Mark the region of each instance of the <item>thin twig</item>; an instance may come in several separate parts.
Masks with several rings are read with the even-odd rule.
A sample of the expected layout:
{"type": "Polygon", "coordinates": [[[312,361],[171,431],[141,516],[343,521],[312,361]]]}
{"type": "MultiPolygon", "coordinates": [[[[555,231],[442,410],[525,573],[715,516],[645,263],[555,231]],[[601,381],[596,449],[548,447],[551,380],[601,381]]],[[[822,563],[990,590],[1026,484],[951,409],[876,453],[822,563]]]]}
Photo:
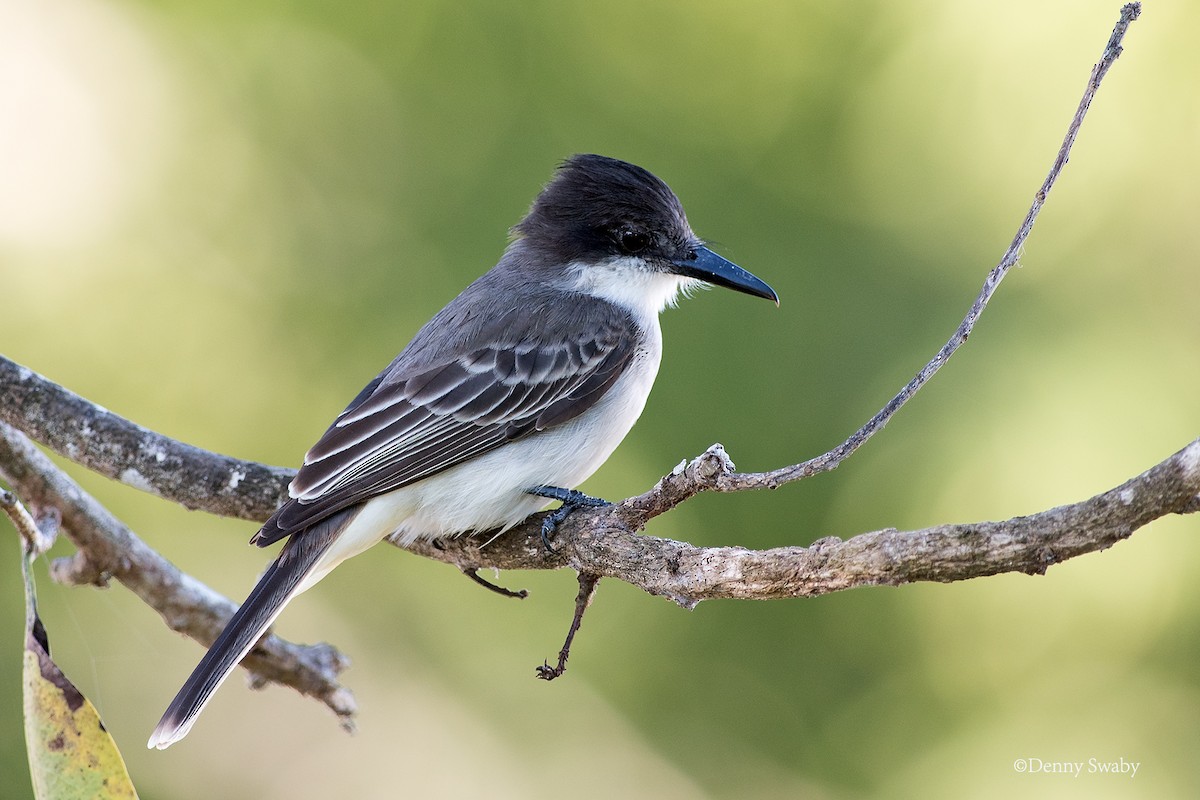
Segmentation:
{"type": "Polygon", "coordinates": [[[583,616],[593,600],[600,579],[599,575],[583,572],[579,572],[577,578],[579,586],[575,606],[575,612],[563,645],[558,655],[556,666],[552,667],[546,662],[535,668],[536,677],[548,681],[556,679],[565,673],[573,640],[581,625],[583,616]]]}
{"type": "Polygon", "coordinates": [[[1082,97],[1047,177],[1038,191],[1012,242],[997,266],[990,271],[976,299],[955,332],[937,353],[886,405],[851,436],[832,450],[801,463],[766,472],[732,474],[722,480],[714,489],[724,492],[771,488],[833,470],[887,424],[897,411],[922,388],[966,341],[1000,283],[1017,262],[1048,195],[1061,174],[1088,110],[1103,79],[1122,52],[1121,44],[1130,24],[1140,16],[1140,2],[1125,5],[1099,62],[1094,67],[1082,97]]]}
{"type": "Polygon", "coordinates": [[[488,581],[478,574],[478,570],[473,567],[462,569],[463,574],[477,584],[491,591],[504,597],[516,599],[526,599],[528,596],[528,590],[523,589],[517,590],[511,590],[492,582],[488,581]]]}

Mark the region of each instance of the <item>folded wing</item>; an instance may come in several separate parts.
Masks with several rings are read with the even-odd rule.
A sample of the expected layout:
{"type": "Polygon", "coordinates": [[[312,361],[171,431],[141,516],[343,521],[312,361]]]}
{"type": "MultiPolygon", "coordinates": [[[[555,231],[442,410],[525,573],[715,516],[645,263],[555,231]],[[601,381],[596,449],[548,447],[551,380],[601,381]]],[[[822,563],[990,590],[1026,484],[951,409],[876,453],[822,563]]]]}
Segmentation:
{"type": "Polygon", "coordinates": [[[252,541],[263,546],[307,528],[342,509],[431,476],[512,441],[567,422],[593,406],[623,373],[634,355],[635,336],[630,335],[631,320],[618,318],[568,337],[533,337],[515,344],[490,344],[476,347],[435,365],[406,369],[401,358],[366,387],[310,450],[289,489],[292,499],[279,509],[252,541]]]}

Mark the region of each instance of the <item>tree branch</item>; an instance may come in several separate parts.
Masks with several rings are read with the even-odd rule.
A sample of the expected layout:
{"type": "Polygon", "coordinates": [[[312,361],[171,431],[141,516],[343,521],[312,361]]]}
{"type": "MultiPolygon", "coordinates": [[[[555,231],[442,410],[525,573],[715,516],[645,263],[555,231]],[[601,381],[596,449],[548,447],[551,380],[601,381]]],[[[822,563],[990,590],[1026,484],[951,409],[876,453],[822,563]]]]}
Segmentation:
{"type": "MultiPolygon", "coordinates": [[[[0,473],[24,502],[36,508],[56,508],[61,515],[62,530],[79,551],[75,556],[54,562],[51,576],[62,583],[104,585],[113,576],[162,616],[167,626],[209,646],[237,608],[234,603],[178,569],[152,549],[46,457],[23,434],[0,421],[0,473]]],[[[327,644],[308,646],[292,644],[268,633],[243,662],[256,682],[269,681],[286,684],[325,703],[340,719],[344,727],[352,727],[356,706],[352,694],[337,682],[337,675],[348,666],[348,659],[327,644]]]]}
{"type": "Polygon", "coordinates": [[[244,461],[198,448],[142,427],[70,391],[23,366],[0,355],[0,421],[6,422],[59,454],[99,474],[195,510],[202,510],[222,516],[262,521],[286,498],[286,485],[294,474],[293,470],[244,461]]]}
{"type": "MultiPolygon", "coordinates": [[[[528,522],[485,547],[474,536],[410,545],[408,550],[464,568],[523,569],[568,566],[582,573],[615,578],[690,608],[705,599],[729,598],[758,600],[814,596],[866,585],[897,585],[920,581],[951,582],[1009,572],[1041,574],[1052,565],[1083,554],[1104,550],[1160,516],[1200,512],[1200,442],[1199,438],[1164,461],[1119,486],[1084,501],[1009,520],[942,525],[911,531],[891,529],[864,533],[844,541],[834,537],[821,538],[807,547],[787,547],[758,551],[737,547],[703,547],[634,533],[649,516],[627,504],[578,511],[563,522],[555,541],[557,552],[549,555],[540,546],[538,524],[528,522]]],[[[732,466],[720,445],[663,479],[693,493],[720,485],[732,472],[732,466]]]]}
{"type": "MultiPolygon", "coordinates": [[[[1004,276],[1015,263],[1051,188],[1060,174],[1099,84],[1120,53],[1123,35],[1140,13],[1140,4],[1127,4],[1092,75],[1053,165],[1009,247],[950,340],[883,409],[835,449],[808,461],[763,473],[737,473],[719,444],[673,471],[648,492],[610,507],[577,510],[560,525],[552,553],[541,546],[538,514],[484,548],[487,535],[410,544],[412,552],[452,564],[469,574],[478,569],[549,569],[571,567],[588,576],[617,578],[688,607],[711,597],[758,599],[817,595],[863,585],[962,580],[1009,571],[1040,573],[1053,563],[1108,547],[1159,516],[1200,510],[1200,439],[1145,473],[1090,500],[1007,521],[943,526],[906,532],[889,529],[847,539],[824,538],[808,546],[755,551],[738,548],[698,548],[685,543],[637,535],[648,521],[702,491],[740,491],[775,487],[833,469],[877,432],[961,348],[1004,276]]],[[[252,520],[265,520],[277,507],[294,472],[205,451],[152,432],[104,409],[0,356],[0,472],[28,504],[61,510],[64,531],[80,551],[74,558],[56,563],[54,577],[73,583],[101,583],[114,576],[161,614],[170,627],[209,644],[233,611],[234,605],[165,561],[40,453],[20,431],[92,470],[193,509],[252,520]]],[[[335,680],[346,661],[331,646],[299,647],[269,636],[244,663],[259,679],[284,683],[323,700],[347,725],[354,712],[353,698],[335,680]]]]}

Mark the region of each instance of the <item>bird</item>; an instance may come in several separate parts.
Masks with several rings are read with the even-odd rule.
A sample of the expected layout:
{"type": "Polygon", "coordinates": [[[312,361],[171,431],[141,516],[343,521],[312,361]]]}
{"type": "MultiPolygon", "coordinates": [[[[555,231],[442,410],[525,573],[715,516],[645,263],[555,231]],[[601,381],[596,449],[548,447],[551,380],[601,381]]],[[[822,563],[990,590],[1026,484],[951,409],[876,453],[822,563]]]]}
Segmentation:
{"type": "Polygon", "coordinates": [[[641,414],[660,365],[663,344],[658,314],[692,289],[708,284],[779,302],[776,292],[760,279],[714,252],[692,231],[679,199],[666,183],[642,167],[610,157],[583,153],[564,160],[515,227],[500,260],[427,322],[397,357],[360,391],[309,450],[288,489],[288,498],[250,540],[260,547],[287,541],[167,708],[147,745],[163,750],[186,736],[213,694],[294,597],[314,585],[340,563],[388,537],[402,544],[438,537],[508,529],[558,498],[566,510],[592,499],[574,490],[608,458],[641,414]]]}

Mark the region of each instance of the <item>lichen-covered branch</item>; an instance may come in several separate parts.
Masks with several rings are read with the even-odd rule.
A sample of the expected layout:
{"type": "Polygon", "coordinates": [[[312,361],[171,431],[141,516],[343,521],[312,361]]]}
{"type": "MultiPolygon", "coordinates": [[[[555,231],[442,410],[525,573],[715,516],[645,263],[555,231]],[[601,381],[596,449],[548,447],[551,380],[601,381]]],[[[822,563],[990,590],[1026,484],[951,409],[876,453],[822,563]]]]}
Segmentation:
{"type": "Polygon", "coordinates": [[[266,519],[286,496],[286,485],[295,471],[240,460],[198,448],[142,427],[70,391],[23,366],[0,355],[0,419],[63,456],[102,475],[188,507],[224,516],[253,520],[266,519]]]}
{"type": "MultiPolygon", "coordinates": [[[[0,421],[0,474],[22,501],[36,509],[53,508],[61,515],[61,530],[79,550],[74,556],[54,562],[51,576],[62,582],[104,585],[110,577],[118,580],[161,615],[168,627],[210,645],[236,609],[235,604],[175,567],[150,547],[40,452],[25,435],[0,421]]],[[[330,645],[301,646],[268,634],[243,662],[256,680],[283,683],[324,702],[346,726],[351,726],[356,707],[352,694],[338,683],[337,677],[349,661],[330,645]]]]}
{"type": "MultiPolygon", "coordinates": [[[[883,530],[841,540],[825,537],[808,546],[756,551],[739,548],[698,548],[686,543],[639,535],[648,521],[703,491],[729,492],[771,488],[835,468],[883,426],[962,346],[1000,283],[1016,261],[1049,192],[1064,167],[1084,117],[1103,78],[1121,52],[1121,41],[1141,5],[1127,4],[1091,78],[1050,171],[1003,259],[986,277],[983,288],[953,336],[886,406],[840,445],[814,459],[762,473],[737,473],[719,444],[666,476],[650,491],[609,507],[577,510],[558,527],[553,553],[541,546],[539,514],[485,547],[488,535],[411,544],[406,549],[454,565],[470,575],[477,569],[575,569],[585,575],[617,578],[688,607],[708,598],[763,599],[817,595],[863,585],[962,580],[1009,571],[1040,573],[1056,562],[1109,547],[1159,516],[1200,511],[1200,439],[1124,485],[1079,503],[1005,521],[941,526],[915,531],[883,530]]],[[[54,577],[71,583],[103,583],[109,576],[117,578],[161,614],[169,626],[208,644],[233,612],[233,604],[166,562],[37,450],[23,433],[92,470],[191,508],[252,520],[266,520],[284,496],[293,471],[235,459],[183,444],[117,416],[14,362],[0,357],[0,474],[34,510],[58,509],[64,531],[80,552],[55,564],[54,577]]],[[[259,678],[282,683],[321,699],[347,723],[355,710],[352,697],[336,681],[345,661],[331,646],[301,647],[268,636],[243,663],[259,678]]]]}
{"type": "MultiPolygon", "coordinates": [[[[646,498],[656,497],[657,489],[631,503],[578,511],[562,523],[554,554],[546,554],[540,544],[537,524],[528,524],[481,549],[479,539],[467,538],[409,546],[411,551],[464,568],[516,569],[566,565],[583,573],[616,578],[689,607],[710,598],[771,599],[820,595],[865,585],[895,585],[924,581],[951,582],[1008,572],[1042,574],[1052,565],[1083,554],[1104,550],[1160,516],[1200,511],[1200,442],[1199,438],[1164,461],[1115,488],[1081,502],[1007,520],[943,525],[908,532],[893,529],[864,533],[844,541],[827,536],[806,547],[787,547],[758,551],[737,547],[698,547],[682,542],[635,534],[639,524],[653,515],[646,498]]],[[[676,491],[697,492],[718,485],[733,469],[720,445],[664,479],[676,491]]]]}

